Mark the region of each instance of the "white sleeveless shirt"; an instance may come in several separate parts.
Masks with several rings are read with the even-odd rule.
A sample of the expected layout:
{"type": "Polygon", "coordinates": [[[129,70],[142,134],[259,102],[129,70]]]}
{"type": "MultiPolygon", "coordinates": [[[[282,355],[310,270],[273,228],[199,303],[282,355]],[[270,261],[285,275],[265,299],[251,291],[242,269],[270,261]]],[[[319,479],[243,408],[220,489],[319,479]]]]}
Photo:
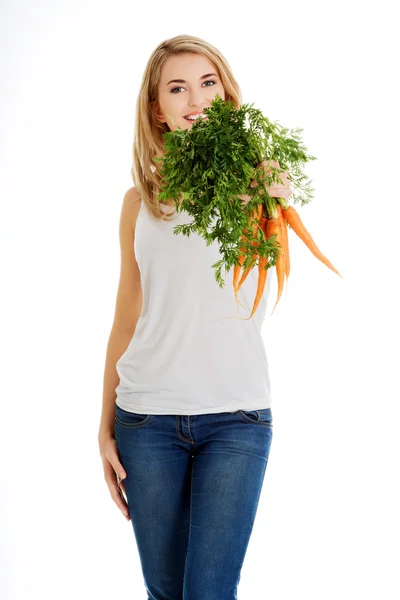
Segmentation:
{"type": "MultiPolygon", "coordinates": [[[[237,305],[233,288],[233,267],[228,273],[222,268],[221,275],[225,283],[222,289],[217,282],[212,265],[222,258],[216,240],[207,247],[205,239],[194,232],[187,236],[173,233],[175,225],[192,222],[193,218],[185,211],[178,212],[172,221],[154,220],[142,199],[135,230],[134,249],[140,272],[143,300],[142,309],[134,333],[126,350],[117,362],[116,367],[120,380],[116,390],[116,403],[121,409],[142,414],[164,414],[189,415],[262,409],[271,406],[271,387],[267,357],[261,333],[274,267],[269,269],[263,295],[255,313],[249,321],[226,317],[248,317],[251,313],[257,288],[258,274],[257,263],[250,272],[239,291],[239,300],[247,309],[237,305]]],[[[160,203],[161,210],[169,212],[172,208],[160,203]]]]}

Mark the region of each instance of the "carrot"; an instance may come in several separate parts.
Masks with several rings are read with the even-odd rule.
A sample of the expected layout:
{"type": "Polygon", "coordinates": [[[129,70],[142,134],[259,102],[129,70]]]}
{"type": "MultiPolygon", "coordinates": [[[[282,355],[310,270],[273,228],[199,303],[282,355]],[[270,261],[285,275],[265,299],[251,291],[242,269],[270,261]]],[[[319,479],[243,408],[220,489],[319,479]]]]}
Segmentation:
{"type": "Polygon", "coordinates": [[[268,257],[264,257],[259,254],[258,261],[258,280],[256,296],[253,305],[252,311],[249,317],[242,319],[246,320],[251,319],[257,309],[263,293],[264,291],[267,276],[268,268],[266,270],[265,266],[268,262],[268,257]]]}
{"type": "MultiPolygon", "coordinates": [[[[254,266],[253,262],[252,262],[245,270],[242,275],[240,280],[237,285],[237,291],[238,291],[247,277],[252,267],[252,265],[254,266]]],[[[254,252],[252,256],[252,261],[253,261],[257,258],[257,252],[254,252]]],[[[252,246],[257,247],[259,243],[255,242],[252,242],[252,246]]]]}
{"type": "MultiPolygon", "coordinates": [[[[262,219],[263,223],[263,230],[267,239],[273,235],[276,235],[276,241],[280,249],[276,264],[276,270],[278,282],[278,296],[273,311],[274,311],[280,299],[284,287],[285,275],[287,279],[290,272],[290,267],[288,243],[287,226],[282,214],[282,208],[278,202],[277,207],[278,216],[274,219],[262,219]]],[[[265,266],[268,262],[268,257],[259,256],[259,274],[258,287],[254,304],[250,317],[255,313],[260,301],[264,290],[268,269],[265,269],[265,266]]]]}
{"type": "MultiPolygon", "coordinates": [[[[238,264],[234,266],[233,277],[233,285],[237,307],[238,309],[238,304],[239,304],[243,307],[238,298],[238,283],[242,266],[244,262],[246,257],[244,253],[245,253],[245,248],[243,245],[240,249],[243,254],[239,254],[239,262],[238,264]]],[[[245,234],[243,234],[240,241],[242,241],[246,238],[245,234]]]]}
{"type": "Polygon", "coordinates": [[[282,230],[283,234],[282,239],[283,253],[285,257],[285,273],[286,281],[289,277],[290,271],[290,262],[289,243],[287,225],[286,221],[284,217],[281,204],[278,201],[276,206],[279,216],[282,221],[282,230]]]}
{"type": "Polygon", "coordinates": [[[293,206],[289,206],[282,209],[283,215],[286,221],[298,236],[318,259],[329,268],[342,277],[342,276],[332,264],[321,252],[302,222],[297,212],[293,206]]]}
{"type": "MultiPolygon", "coordinates": [[[[238,317],[232,317],[234,318],[238,318],[242,320],[247,320],[251,318],[254,314],[258,306],[262,296],[265,286],[267,275],[268,268],[266,269],[265,267],[268,262],[268,256],[264,257],[260,255],[258,255],[258,280],[256,297],[254,301],[253,308],[250,316],[246,318],[238,317]]],[[[260,227],[263,229],[265,237],[267,237],[267,230],[269,219],[261,217],[260,222],[260,227]]],[[[246,277],[251,268],[248,268],[245,275],[246,277]]],[[[258,245],[256,242],[252,245],[258,245]]],[[[257,255],[257,254],[252,256],[257,256],[257,255]]]]}
{"type": "MultiPolygon", "coordinates": [[[[236,292],[236,296],[240,288],[250,272],[250,271],[254,266],[254,261],[258,260],[257,259],[258,254],[257,250],[252,256],[252,263],[247,267],[242,276],[237,286],[236,292]]],[[[264,231],[264,235],[266,235],[265,230],[267,219],[263,217],[260,220],[260,228],[264,231]]],[[[258,247],[258,242],[256,241],[251,243],[253,246],[258,247]]],[[[262,258],[261,256],[260,259],[262,258]]]]}
{"type": "Polygon", "coordinates": [[[273,235],[276,235],[276,243],[280,248],[280,252],[277,259],[276,264],[276,272],[278,284],[278,293],[276,302],[274,308],[273,313],[278,303],[282,293],[284,284],[285,272],[285,257],[283,244],[282,239],[284,237],[283,230],[283,221],[280,217],[278,211],[278,217],[274,219],[270,219],[267,225],[267,238],[273,235]]]}
{"type": "MultiPolygon", "coordinates": [[[[253,230],[254,236],[257,227],[261,227],[267,240],[274,235],[276,236],[276,244],[280,250],[276,262],[276,269],[278,284],[278,291],[277,298],[272,315],[281,297],[285,281],[289,278],[290,270],[289,239],[287,228],[288,224],[317,258],[341,277],[342,276],[327,258],[320,251],[293,206],[286,206],[279,199],[276,204],[277,218],[266,218],[262,216],[262,204],[258,205],[252,216],[259,222],[254,225],[253,230]]],[[[258,285],[251,314],[248,318],[238,317],[224,317],[228,318],[238,318],[244,321],[252,318],[259,304],[264,291],[268,268],[265,268],[268,262],[268,257],[264,257],[254,252],[252,266],[246,268],[239,282],[240,271],[245,260],[244,254],[239,259],[239,265],[234,268],[234,287],[236,298],[239,290],[254,265],[254,260],[258,255],[258,285]]],[[[253,246],[257,247],[259,242],[252,242],[253,246]]],[[[243,234],[241,241],[246,238],[243,234]]],[[[244,252],[244,246],[240,249],[244,252]]]]}
{"type": "MultiPolygon", "coordinates": [[[[247,257],[243,254],[239,256],[239,264],[234,266],[233,277],[233,285],[235,294],[236,302],[239,303],[238,296],[238,292],[243,282],[246,278],[251,268],[251,265],[246,269],[241,278],[240,282],[238,281],[242,267],[247,257]]],[[[257,220],[253,227],[253,235],[255,235],[257,228],[262,217],[263,206],[261,203],[257,205],[252,214],[252,218],[257,220]]],[[[241,238],[241,241],[247,237],[244,233],[241,238]]],[[[253,254],[252,260],[256,259],[257,254],[253,254]]],[[[257,242],[252,242],[252,246],[257,246],[257,242]]],[[[244,246],[240,249],[244,252],[244,246]]]]}
{"type": "MultiPolygon", "coordinates": [[[[249,320],[254,314],[259,304],[264,290],[268,271],[265,267],[268,263],[268,256],[265,257],[258,255],[258,279],[257,290],[251,314],[250,316],[245,318],[236,316],[232,317],[225,317],[216,321],[217,322],[225,319],[236,318],[242,320],[249,320]]],[[[259,224],[255,226],[254,231],[257,226],[261,227],[265,235],[266,239],[274,232],[277,226],[279,230],[279,218],[275,219],[269,219],[262,216],[262,206],[258,213],[260,215],[259,224]],[[271,226],[270,222],[275,222],[275,224],[271,226]]],[[[243,275],[240,284],[242,283],[247,276],[251,268],[248,268],[243,275]]],[[[258,242],[253,242],[252,246],[258,246],[258,242]]],[[[238,286],[235,291],[235,294],[238,290],[238,286]]],[[[257,256],[255,253],[253,257],[257,256]]]]}
{"type": "MultiPolygon", "coordinates": [[[[287,227],[278,208],[278,214],[277,218],[271,219],[261,219],[264,229],[265,236],[267,239],[273,235],[276,235],[276,242],[281,249],[276,262],[276,270],[278,282],[278,295],[273,312],[280,299],[283,290],[287,261],[285,249],[286,245],[284,239],[284,229],[287,227]]],[[[268,268],[265,268],[268,262],[268,257],[259,256],[258,263],[258,281],[256,294],[251,314],[243,320],[251,319],[257,309],[263,294],[267,276],[268,268]]]]}

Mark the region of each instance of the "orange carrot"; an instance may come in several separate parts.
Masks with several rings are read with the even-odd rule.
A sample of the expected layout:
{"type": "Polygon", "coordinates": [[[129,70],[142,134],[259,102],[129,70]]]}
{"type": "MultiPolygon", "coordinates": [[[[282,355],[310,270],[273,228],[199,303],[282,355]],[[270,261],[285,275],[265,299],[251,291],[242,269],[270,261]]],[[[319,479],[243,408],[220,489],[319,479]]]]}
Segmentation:
{"type": "Polygon", "coordinates": [[[285,257],[285,273],[286,281],[289,277],[290,271],[290,262],[289,243],[287,225],[287,223],[284,217],[282,207],[278,201],[276,206],[279,216],[282,221],[282,232],[283,234],[282,239],[283,253],[285,257]]]}
{"type": "Polygon", "coordinates": [[[329,268],[342,277],[342,276],[332,264],[321,252],[302,222],[297,212],[293,206],[289,206],[288,208],[283,208],[282,211],[285,219],[292,229],[318,259],[329,268]]]}
{"type": "MultiPolygon", "coordinates": [[[[256,223],[253,226],[253,236],[255,236],[257,230],[260,226],[260,223],[263,217],[262,216],[263,208],[262,204],[258,204],[253,213],[253,219],[256,219],[256,223]]],[[[243,282],[246,278],[251,267],[248,267],[243,274],[241,280],[237,283],[236,287],[236,291],[239,290],[243,282]]],[[[251,243],[252,246],[257,247],[259,242],[255,241],[251,243]]],[[[255,253],[252,257],[253,261],[256,258],[257,254],[255,253]]],[[[243,266],[244,261],[243,259],[242,264],[243,266]]]]}
{"type": "MultiPolygon", "coordinates": [[[[287,228],[288,224],[317,258],[340,276],[342,276],[324,255],[320,251],[316,245],[310,234],[306,229],[294,207],[292,206],[283,207],[280,202],[276,202],[277,218],[266,218],[262,216],[262,205],[260,204],[254,212],[253,217],[259,222],[254,225],[253,230],[254,236],[257,227],[261,227],[267,240],[273,235],[276,236],[275,240],[276,244],[279,249],[279,253],[276,262],[276,269],[278,284],[278,291],[276,303],[272,312],[274,311],[280,299],[283,289],[285,280],[287,281],[290,271],[289,238],[287,228]]],[[[225,317],[228,318],[238,318],[242,320],[248,320],[253,316],[260,302],[265,286],[268,271],[265,267],[268,262],[268,257],[261,257],[257,252],[253,254],[253,261],[258,256],[258,282],[256,295],[250,317],[245,318],[241,317],[225,317]]],[[[238,291],[246,278],[251,268],[247,268],[239,281],[240,272],[245,260],[244,254],[239,260],[240,264],[234,272],[234,287],[236,298],[238,291]]],[[[257,247],[259,242],[252,242],[253,246],[257,247]]],[[[241,241],[245,238],[243,235],[241,241]]],[[[242,249],[244,253],[244,247],[242,249]]]]}
{"type": "Polygon", "coordinates": [[[264,257],[259,255],[258,260],[258,280],[256,296],[254,302],[252,310],[250,316],[242,320],[246,320],[251,319],[257,309],[263,293],[267,276],[268,269],[265,269],[265,266],[268,262],[268,257],[264,257]]]}
{"type": "MultiPolygon", "coordinates": [[[[245,248],[243,245],[240,249],[243,254],[239,254],[239,264],[238,264],[234,266],[233,275],[233,285],[237,307],[238,309],[238,304],[239,304],[243,307],[238,298],[238,283],[242,266],[244,262],[246,257],[244,253],[245,252],[245,248]]],[[[240,241],[244,240],[246,236],[243,234],[240,241]]]]}
{"type": "MultiPolygon", "coordinates": [[[[256,296],[253,305],[252,311],[249,317],[240,319],[247,320],[251,318],[254,314],[258,306],[264,291],[267,275],[268,269],[265,268],[268,262],[268,256],[264,257],[258,254],[258,280],[256,296]]],[[[262,217],[260,220],[260,225],[264,232],[266,239],[268,236],[267,230],[270,219],[264,218],[262,217]]]]}
{"type": "Polygon", "coordinates": [[[279,211],[278,213],[278,217],[274,219],[269,219],[267,226],[267,238],[273,235],[276,235],[275,242],[280,247],[280,252],[277,258],[276,265],[276,272],[278,284],[278,293],[276,302],[274,308],[272,312],[274,312],[275,308],[277,305],[281,296],[283,290],[285,273],[285,258],[283,245],[282,241],[283,235],[283,229],[282,224],[283,222],[279,216],[279,211]]]}
{"type": "MultiPolygon", "coordinates": [[[[240,280],[237,285],[237,290],[238,292],[240,288],[247,277],[252,267],[252,264],[254,265],[255,264],[251,263],[250,264],[245,270],[242,275],[240,280]]],[[[254,252],[252,256],[252,261],[254,261],[257,257],[257,252],[254,252]]],[[[258,242],[255,241],[251,243],[253,247],[258,247],[258,242]]]]}
{"type": "MultiPolygon", "coordinates": [[[[265,285],[267,274],[268,269],[265,269],[265,266],[268,262],[268,257],[263,257],[258,254],[258,286],[256,298],[253,307],[252,312],[250,316],[246,318],[234,316],[235,317],[225,317],[216,321],[217,322],[223,320],[232,318],[236,318],[242,320],[247,320],[251,318],[255,312],[261,299],[262,295],[265,285]]],[[[262,209],[258,213],[260,216],[260,221],[257,226],[262,228],[265,236],[267,239],[267,233],[266,229],[268,224],[269,219],[261,216],[262,214],[262,209]]],[[[251,269],[249,267],[245,272],[242,277],[241,283],[242,283],[251,269]]],[[[252,242],[252,246],[258,246],[258,242],[252,242]]],[[[238,288],[236,288],[235,293],[237,293],[238,288]]],[[[257,256],[255,253],[252,257],[257,256]]]]}
{"type": "MultiPolygon", "coordinates": [[[[236,293],[237,295],[237,293],[250,272],[254,265],[255,264],[251,263],[250,264],[246,269],[243,274],[237,286],[236,293]]],[[[261,217],[259,227],[263,230],[265,237],[266,235],[266,224],[268,220],[267,218],[261,217]]],[[[252,261],[256,261],[258,254],[257,250],[252,256],[252,261]]],[[[257,241],[253,242],[252,241],[252,245],[258,248],[259,245],[257,241]]]]}
{"type": "MultiPolygon", "coordinates": [[[[239,264],[234,266],[233,277],[233,285],[235,294],[236,302],[239,303],[238,296],[238,292],[243,282],[246,278],[250,270],[250,266],[246,269],[241,278],[240,282],[238,282],[241,270],[244,262],[245,262],[246,256],[243,254],[239,256],[239,264]]],[[[253,219],[256,219],[256,223],[253,224],[253,236],[255,235],[256,231],[259,226],[259,223],[262,217],[263,206],[261,203],[257,205],[252,214],[253,219]]],[[[258,246],[257,242],[252,242],[252,246],[258,246]]],[[[244,233],[241,238],[241,242],[246,237],[244,233]]],[[[257,255],[253,253],[253,261],[257,255]]],[[[244,246],[240,249],[244,252],[244,246]]]]}

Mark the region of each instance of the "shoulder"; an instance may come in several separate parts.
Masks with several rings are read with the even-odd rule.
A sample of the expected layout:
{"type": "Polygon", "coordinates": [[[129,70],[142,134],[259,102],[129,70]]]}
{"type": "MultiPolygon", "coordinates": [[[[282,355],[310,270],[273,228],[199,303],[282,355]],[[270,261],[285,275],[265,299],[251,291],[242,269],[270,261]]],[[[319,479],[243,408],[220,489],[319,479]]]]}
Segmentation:
{"type": "Polygon", "coordinates": [[[123,203],[123,211],[129,218],[133,226],[135,226],[136,221],[141,205],[142,200],[140,195],[135,186],[133,186],[127,190],[124,196],[123,203]]]}

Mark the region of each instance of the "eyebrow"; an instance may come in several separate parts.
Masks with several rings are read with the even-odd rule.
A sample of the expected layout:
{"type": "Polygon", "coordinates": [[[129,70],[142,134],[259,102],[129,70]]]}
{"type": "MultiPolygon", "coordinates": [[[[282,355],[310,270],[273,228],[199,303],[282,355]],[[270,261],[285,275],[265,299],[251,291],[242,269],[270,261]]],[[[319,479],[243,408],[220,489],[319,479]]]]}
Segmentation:
{"type": "MultiPolygon", "coordinates": [[[[165,85],[169,85],[169,84],[174,82],[177,83],[186,83],[186,81],[182,79],[174,79],[170,81],[165,85]]],[[[213,76],[217,77],[218,76],[214,73],[209,73],[200,77],[199,79],[202,80],[207,78],[213,76]]]]}

